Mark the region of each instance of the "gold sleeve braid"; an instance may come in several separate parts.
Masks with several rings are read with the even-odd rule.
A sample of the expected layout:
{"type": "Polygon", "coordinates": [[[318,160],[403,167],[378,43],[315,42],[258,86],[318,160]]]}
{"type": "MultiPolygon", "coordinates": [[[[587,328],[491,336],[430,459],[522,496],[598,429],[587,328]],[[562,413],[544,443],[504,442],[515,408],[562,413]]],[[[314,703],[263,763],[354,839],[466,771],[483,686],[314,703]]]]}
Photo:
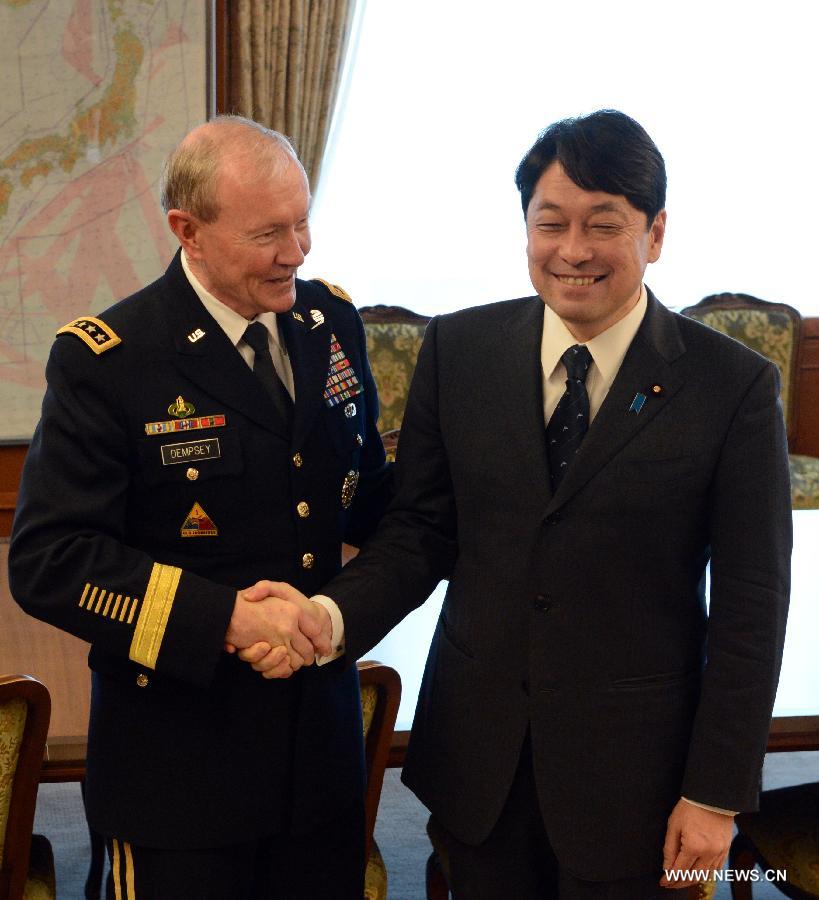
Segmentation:
{"type": "Polygon", "coordinates": [[[151,669],[155,669],[157,660],[180,579],[182,570],[176,567],[154,563],[141,606],[129,652],[130,659],[151,669]]]}

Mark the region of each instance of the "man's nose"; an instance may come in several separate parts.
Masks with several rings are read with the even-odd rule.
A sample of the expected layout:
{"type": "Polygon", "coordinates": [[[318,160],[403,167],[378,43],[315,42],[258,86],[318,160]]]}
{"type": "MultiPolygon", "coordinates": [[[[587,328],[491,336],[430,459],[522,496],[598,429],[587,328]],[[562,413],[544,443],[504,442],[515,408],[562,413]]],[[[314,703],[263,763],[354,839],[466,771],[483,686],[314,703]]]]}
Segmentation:
{"type": "Polygon", "coordinates": [[[565,231],[559,248],[561,257],[568,265],[577,266],[588,261],[593,257],[593,249],[588,236],[582,227],[571,227],[565,231]]]}
{"type": "Polygon", "coordinates": [[[304,262],[306,254],[309,250],[309,239],[305,240],[295,229],[291,229],[283,236],[278,248],[275,262],[281,265],[297,267],[304,262]]]}

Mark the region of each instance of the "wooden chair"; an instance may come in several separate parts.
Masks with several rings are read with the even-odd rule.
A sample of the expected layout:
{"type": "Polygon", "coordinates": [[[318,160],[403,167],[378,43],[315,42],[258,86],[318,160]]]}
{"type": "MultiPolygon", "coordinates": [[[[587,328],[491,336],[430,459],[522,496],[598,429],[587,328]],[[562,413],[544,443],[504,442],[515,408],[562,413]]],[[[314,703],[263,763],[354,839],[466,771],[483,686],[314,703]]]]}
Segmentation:
{"type": "MultiPolygon", "coordinates": [[[[810,783],[762,792],[759,812],[742,814],[736,817],[737,833],[732,843],[730,854],[730,866],[736,870],[751,871],[757,865],[764,871],[785,871],[786,881],[775,881],[774,886],[784,895],[795,900],[816,900],[819,896],[819,783],[810,783]]],[[[736,881],[731,884],[732,898],[736,900],[753,900],[752,882],[736,881]]]]}
{"type": "Polygon", "coordinates": [[[387,761],[401,694],[401,683],[399,674],[392,668],[373,661],[358,661],[364,727],[367,779],[365,799],[367,867],[365,877],[365,900],[387,900],[387,871],[373,835],[387,761]]]}
{"type": "MultiPolygon", "coordinates": [[[[796,309],[785,304],[768,302],[746,294],[723,293],[708,296],[695,305],[681,310],[682,314],[695,319],[737,340],[771,360],[779,369],[781,377],[781,396],[789,444],[794,445],[796,433],[796,383],[801,345],[802,317],[796,309]]],[[[804,455],[790,454],[789,458],[791,477],[793,509],[819,509],[819,459],[804,455]]]]}
{"type": "Polygon", "coordinates": [[[393,454],[406,405],[409,388],[426,327],[430,318],[399,306],[376,305],[359,309],[364,324],[369,360],[378,391],[380,406],[378,428],[385,440],[388,452],[392,449],[393,454]]]}
{"type": "Polygon", "coordinates": [[[0,900],[52,900],[56,895],[53,856],[49,842],[43,836],[33,836],[32,832],[40,772],[47,737],[51,705],[49,693],[44,684],[29,676],[19,675],[0,676],[0,900]]]}

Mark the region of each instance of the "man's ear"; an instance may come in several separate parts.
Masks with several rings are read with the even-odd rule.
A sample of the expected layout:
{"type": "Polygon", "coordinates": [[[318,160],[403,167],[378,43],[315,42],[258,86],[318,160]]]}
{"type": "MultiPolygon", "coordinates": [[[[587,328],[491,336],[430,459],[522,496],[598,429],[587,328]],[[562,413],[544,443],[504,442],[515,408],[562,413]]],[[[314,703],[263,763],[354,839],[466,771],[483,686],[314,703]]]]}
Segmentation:
{"type": "Polygon", "coordinates": [[[167,214],[167,220],[170,228],[176,237],[189,259],[198,259],[201,255],[199,236],[200,223],[194,216],[187,212],[177,209],[170,209],[167,214]]]}
{"type": "Polygon", "coordinates": [[[666,228],[667,214],[664,208],[656,216],[649,229],[648,263],[653,263],[659,259],[663,243],[666,228]]]}

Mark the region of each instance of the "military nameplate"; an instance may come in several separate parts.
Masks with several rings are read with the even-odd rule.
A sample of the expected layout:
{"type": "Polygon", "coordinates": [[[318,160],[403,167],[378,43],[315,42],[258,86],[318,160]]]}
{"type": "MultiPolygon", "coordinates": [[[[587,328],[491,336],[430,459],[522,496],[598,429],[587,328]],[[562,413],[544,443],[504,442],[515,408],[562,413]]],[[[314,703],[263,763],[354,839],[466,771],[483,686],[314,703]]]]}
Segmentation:
{"type": "Polygon", "coordinates": [[[181,528],[181,536],[184,538],[204,536],[218,536],[218,529],[199,503],[194,504],[181,528]]]}
{"type": "Polygon", "coordinates": [[[111,349],[121,343],[121,339],[112,329],[99,319],[94,317],[82,317],[74,320],[58,330],[57,335],[64,334],[72,334],[80,338],[95,354],[99,355],[111,349]]]}
{"type": "Polygon", "coordinates": [[[221,452],[218,438],[209,438],[200,440],[161,445],[161,453],[163,466],[194,462],[202,462],[207,460],[221,458],[221,452]]]}
{"type": "Polygon", "coordinates": [[[226,417],[223,413],[218,415],[204,416],[193,418],[154,422],[145,424],[145,431],[147,435],[155,435],[214,427],[223,427],[226,423],[226,417]]]}

